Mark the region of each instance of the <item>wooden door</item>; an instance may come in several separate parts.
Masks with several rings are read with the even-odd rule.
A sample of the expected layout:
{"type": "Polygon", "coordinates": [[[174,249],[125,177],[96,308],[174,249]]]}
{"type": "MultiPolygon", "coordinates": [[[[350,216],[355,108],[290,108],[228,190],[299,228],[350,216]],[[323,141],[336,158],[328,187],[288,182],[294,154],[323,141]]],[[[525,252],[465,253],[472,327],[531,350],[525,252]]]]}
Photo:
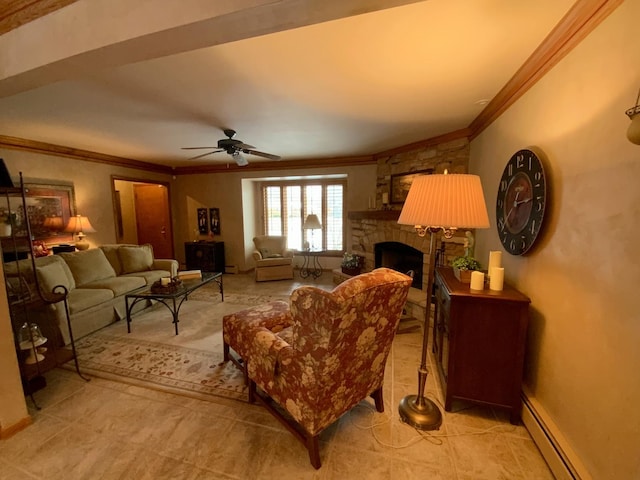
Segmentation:
{"type": "Polygon", "coordinates": [[[153,247],[155,258],[174,258],[173,240],[170,217],[168,190],[165,185],[145,184],[134,184],[134,198],[136,218],[138,244],[150,243],[153,247]]]}

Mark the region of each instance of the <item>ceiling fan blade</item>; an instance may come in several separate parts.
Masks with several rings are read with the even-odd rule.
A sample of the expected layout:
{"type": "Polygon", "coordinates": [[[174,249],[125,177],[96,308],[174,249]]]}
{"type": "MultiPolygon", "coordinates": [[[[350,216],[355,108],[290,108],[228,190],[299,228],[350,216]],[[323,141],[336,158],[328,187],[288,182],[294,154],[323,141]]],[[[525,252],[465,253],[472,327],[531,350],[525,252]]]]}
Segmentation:
{"type": "Polygon", "coordinates": [[[256,148],[252,145],[247,144],[243,142],[242,142],[235,145],[235,148],[240,149],[253,149],[256,148]]]}
{"type": "Polygon", "coordinates": [[[222,150],[217,150],[209,152],[189,158],[188,160],[193,160],[197,159],[216,153],[220,152],[222,150]]]}
{"type": "Polygon", "coordinates": [[[259,156],[270,159],[275,160],[280,160],[281,158],[280,156],[263,152],[251,149],[246,148],[242,148],[241,151],[248,154],[259,156]]]}
{"type": "Polygon", "coordinates": [[[180,149],[186,150],[203,149],[214,149],[218,148],[214,146],[211,146],[207,147],[183,147],[180,149]]]}

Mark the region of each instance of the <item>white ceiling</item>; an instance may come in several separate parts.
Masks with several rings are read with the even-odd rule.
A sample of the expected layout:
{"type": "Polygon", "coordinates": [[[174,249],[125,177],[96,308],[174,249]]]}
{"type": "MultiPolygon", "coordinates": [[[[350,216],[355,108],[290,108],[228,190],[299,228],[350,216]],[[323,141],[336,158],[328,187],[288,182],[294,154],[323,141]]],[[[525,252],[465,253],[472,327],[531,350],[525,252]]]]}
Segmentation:
{"type": "MultiPolygon", "coordinates": [[[[224,153],[217,153],[192,162],[187,158],[205,152],[180,150],[189,146],[215,146],[225,127],[237,130],[237,137],[263,151],[280,155],[285,160],[369,155],[467,127],[484,107],[479,101],[492,99],[538,46],[573,4],[573,0],[429,0],[137,62],[93,69],[36,88],[13,86],[14,94],[0,98],[0,134],[170,166],[185,166],[227,163],[230,157],[224,153]]],[[[250,163],[262,161],[259,157],[248,156],[250,163]]]]}

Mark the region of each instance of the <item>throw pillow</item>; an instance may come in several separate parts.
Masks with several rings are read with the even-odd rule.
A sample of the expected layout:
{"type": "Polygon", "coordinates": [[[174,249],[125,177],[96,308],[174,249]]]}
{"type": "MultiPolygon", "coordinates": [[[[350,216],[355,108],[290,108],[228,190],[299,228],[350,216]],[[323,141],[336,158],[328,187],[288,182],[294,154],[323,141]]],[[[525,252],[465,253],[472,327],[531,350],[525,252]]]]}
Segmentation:
{"type": "Polygon", "coordinates": [[[82,251],[67,253],[61,253],[59,254],[67,264],[75,280],[76,286],[81,286],[90,282],[116,276],[115,272],[102,250],[98,248],[82,251]]]}
{"type": "Polygon", "coordinates": [[[262,248],[259,250],[262,257],[263,258],[268,258],[270,255],[270,250],[266,248],[262,248]]]}
{"type": "Polygon", "coordinates": [[[121,246],[118,251],[122,265],[123,273],[132,273],[151,270],[153,263],[153,250],[151,244],[147,244],[139,246],[121,246]]]}
{"type": "Polygon", "coordinates": [[[65,287],[67,291],[71,290],[72,286],[65,272],[62,263],[56,262],[36,267],[36,272],[42,291],[49,293],[53,292],[54,287],[61,285],[65,287]]]}

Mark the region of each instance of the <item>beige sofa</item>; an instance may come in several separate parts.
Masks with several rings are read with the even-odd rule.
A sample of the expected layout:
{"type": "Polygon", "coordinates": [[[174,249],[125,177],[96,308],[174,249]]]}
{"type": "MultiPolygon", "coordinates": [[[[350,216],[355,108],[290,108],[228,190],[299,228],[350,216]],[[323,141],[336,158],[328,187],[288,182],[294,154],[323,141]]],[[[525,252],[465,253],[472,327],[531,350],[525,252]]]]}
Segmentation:
{"type": "MultiPolygon", "coordinates": [[[[68,291],[67,301],[74,338],[78,339],[126,316],[124,297],[126,293],[143,286],[151,284],[162,277],[177,275],[179,263],[174,259],[154,259],[152,245],[132,245],[117,244],[102,246],[88,250],[36,258],[36,274],[41,291],[49,292],[58,285],[63,285],[68,291]]],[[[69,343],[70,338],[63,301],[48,307],[48,315],[54,315],[65,343],[69,343]]],[[[31,267],[31,260],[21,260],[19,265],[5,264],[5,271],[18,270],[26,278],[33,278],[31,267]]],[[[144,302],[140,302],[140,308],[147,306],[144,302]]]]}
{"type": "Polygon", "coordinates": [[[286,249],[286,236],[272,236],[262,235],[254,238],[253,241],[256,249],[253,253],[253,257],[255,261],[255,281],[263,281],[289,279],[293,279],[293,251],[286,249]]]}

